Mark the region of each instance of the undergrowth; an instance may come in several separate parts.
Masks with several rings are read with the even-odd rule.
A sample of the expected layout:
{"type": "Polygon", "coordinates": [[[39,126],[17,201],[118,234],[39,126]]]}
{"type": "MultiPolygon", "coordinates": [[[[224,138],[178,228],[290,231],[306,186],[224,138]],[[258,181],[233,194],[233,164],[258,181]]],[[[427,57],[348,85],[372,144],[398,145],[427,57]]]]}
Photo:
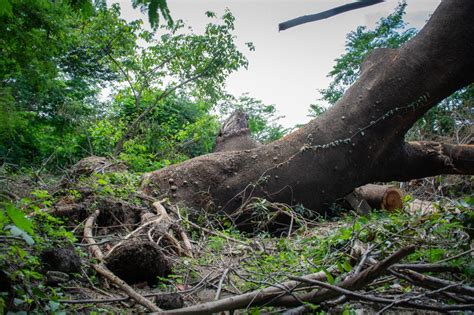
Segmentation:
{"type": "Polygon", "coordinates": [[[48,192],[43,190],[36,190],[31,193],[31,198],[23,198],[15,204],[11,203],[0,204],[0,266],[2,271],[0,275],[0,314],[10,309],[22,312],[45,313],[53,313],[57,314],[66,308],[58,301],[64,297],[64,292],[58,286],[48,286],[40,258],[40,253],[49,248],[72,246],[76,240],[73,234],[64,227],[64,222],[48,214],[46,210],[52,206],[52,199],[48,192]]]}
{"type": "MultiPolygon", "coordinates": [[[[474,198],[468,197],[455,201],[442,200],[434,205],[431,211],[407,209],[394,212],[375,211],[366,217],[351,212],[343,214],[335,221],[320,219],[303,224],[288,235],[276,237],[266,232],[250,234],[239,231],[225,220],[202,221],[200,225],[204,230],[191,225],[183,213],[182,225],[189,233],[194,245],[195,257],[176,258],[173,275],[161,280],[154,290],[182,292],[192,289],[197,292],[210,282],[213,295],[219,279],[227,269],[227,276],[223,284],[222,297],[262,288],[287,280],[288,276],[300,276],[323,271],[331,284],[339,282],[355,268],[354,248],[358,246],[371,251],[376,256],[384,257],[402,247],[411,244],[418,245],[417,250],[406,260],[413,262],[434,263],[468,250],[472,241],[474,221],[474,198]]],[[[39,254],[45,249],[55,247],[76,246],[76,252],[81,252],[73,233],[67,230],[62,221],[48,214],[56,200],[45,191],[37,190],[32,192],[30,198],[24,198],[14,203],[2,203],[0,210],[0,264],[2,271],[0,275],[0,311],[65,313],[77,310],[76,306],[61,303],[62,300],[73,298],[72,293],[64,291],[61,286],[48,283],[39,254]]],[[[88,186],[98,194],[136,202],[136,186],[140,177],[131,173],[108,173],[95,175],[79,180],[79,186],[88,186]]],[[[474,263],[468,254],[448,261],[450,265],[462,268],[457,280],[471,283],[474,275],[474,263]]],[[[94,275],[74,274],[71,279],[83,285],[93,285],[98,281],[94,275]]],[[[74,189],[64,191],[71,200],[80,199],[80,192],[74,189]]],[[[188,298],[196,303],[206,298],[190,293],[188,298]]],[[[401,282],[401,290],[408,292],[411,288],[409,284],[401,282]]],[[[248,312],[259,314],[260,308],[251,308],[248,312]]],[[[410,200],[408,196],[405,201],[409,206],[410,200]]],[[[263,204],[261,200],[257,206],[261,208],[263,204]]],[[[376,289],[383,291],[386,285],[376,289]]],[[[110,310],[106,305],[102,310],[110,310]]],[[[100,307],[94,304],[91,309],[100,307]]]]}
{"type": "MultiPolygon", "coordinates": [[[[310,226],[304,226],[287,237],[273,237],[267,233],[261,233],[249,238],[245,233],[241,233],[232,228],[220,231],[220,235],[208,235],[196,231],[192,235],[199,248],[199,256],[194,259],[186,258],[180,261],[175,271],[181,286],[203,278],[208,273],[217,275],[227,269],[229,270],[227,286],[229,294],[263,288],[287,280],[288,275],[299,276],[322,271],[326,273],[327,281],[332,284],[339,282],[354,268],[354,246],[361,246],[366,249],[370,247],[372,252],[384,257],[402,247],[412,244],[418,245],[417,250],[407,258],[408,262],[425,263],[434,263],[470,249],[474,215],[472,211],[474,204],[472,198],[466,198],[457,202],[449,204],[438,203],[434,212],[400,210],[395,212],[375,211],[366,217],[351,213],[344,215],[336,221],[320,220],[310,226]],[[247,246],[233,241],[229,238],[244,242],[247,246]]],[[[462,269],[462,281],[471,282],[474,274],[474,263],[468,254],[447,262],[462,269]]]]}

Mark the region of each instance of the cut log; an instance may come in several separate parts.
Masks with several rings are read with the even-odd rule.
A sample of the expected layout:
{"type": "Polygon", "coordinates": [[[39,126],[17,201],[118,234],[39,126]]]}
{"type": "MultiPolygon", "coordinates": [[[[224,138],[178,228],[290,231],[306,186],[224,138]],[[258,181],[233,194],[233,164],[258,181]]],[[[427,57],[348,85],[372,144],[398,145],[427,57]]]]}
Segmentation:
{"type": "Polygon", "coordinates": [[[379,209],[384,209],[389,211],[393,211],[397,209],[402,209],[403,205],[403,199],[404,195],[402,191],[396,187],[385,185],[380,185],[368,184],[355,189],[355,192],[361,196],[372,208],[379,209]]]}

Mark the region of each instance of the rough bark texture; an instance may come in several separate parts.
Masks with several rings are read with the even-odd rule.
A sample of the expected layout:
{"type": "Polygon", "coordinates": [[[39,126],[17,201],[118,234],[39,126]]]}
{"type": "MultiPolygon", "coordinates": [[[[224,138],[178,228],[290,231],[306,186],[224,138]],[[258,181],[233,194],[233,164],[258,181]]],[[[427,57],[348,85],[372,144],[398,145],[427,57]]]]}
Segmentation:
{"type": "Polygon", "coordinates": [[[335,200],[343,197],[357,187],[370,182],[413,179],[438,174],[474,174],[474,145],[458,146],[434,143],[404,143],[404,134],[426,111],[458,89],[474,81],[474,0],[453,0],[442,2],[429,21],[417,36],[398,49],[376,49],[364,62],[360,77],[348,90],[337,104],[320,117],[280,140],[254,149],[215,153],[199,157],[146,175],[142,187],[146,193],[157,195],[170,195],[173,201],[180,201],[189,206],[211,208],[229,212],[234,211],[251,197],[263,197],[270,200],[291,204],[300,203],[310,209],[322,212],[335,200]]]}
{"type": "Polygon", "coordinates": [[[258,148],[259,144],[251,138],[251,133],[248,124],[248,115],[244,112],[240,110],[237,110],[224,122],[217,137],[216,142],[216,147],[214,152],[235,151],[242,150],[258,148]]]}

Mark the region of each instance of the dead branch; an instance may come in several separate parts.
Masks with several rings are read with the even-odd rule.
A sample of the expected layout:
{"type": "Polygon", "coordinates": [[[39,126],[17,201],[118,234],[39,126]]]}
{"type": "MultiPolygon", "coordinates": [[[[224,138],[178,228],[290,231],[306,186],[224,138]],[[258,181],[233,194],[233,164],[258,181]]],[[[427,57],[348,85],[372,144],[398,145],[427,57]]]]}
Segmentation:
{"type": "Polygon", "coordinates": [[[162,310],[153,303],[138,293],[131,287],[126,283],[118,277],[116,276],[103,265],[99,264],[93,264],[92,266],[96,272],[110,281],[116,285],[132,298],[140,304],[144,306],[149,310],[153,312],[159,312],[162,310]]]}
{"type": "Polygon", "coordinates": [[[423,264],[425,263],[421,264],[397,264],[393,266],[394,268],[399,269],[408,269],[419,272],[442,272],[440,273],[446,272],[457,273],[461,272],[461,270],[458,266],[454,266],[446,264],[433,263],[429,263],[423,264]]]}
{"type": "MultiPolygon", "coordinates": [[[[434,284],[430,283],[426,283],[422,281],[417,281],[405,274],[395,270],[395,268],[391,267],[388,271],[397,278],[402,279],[410,283],[414,286],[418,286],[429,290],[433,290],[435,288],[439,288],[444,287],[441,285],[437,287],[432,285],[434,284]]],[[[452,289],[448,289],[448,290],[441,292],[442,295],[457,302],[462,303],[470,303],[474,302],[474,299],[465,296],[461,296],[454,293],[448,291],[452,291],[452,289]]],[[[456,288],[455,286],[453,289],[456,288]]]]}
{"type": "MultiPolygon", "coordinates": [[[[164,314],[208,314],[227,310],[243,308],[249,306],[262,304],[270,300],[283,294],[287,294],[287,292],[301,287],[301,283],[297,281],[289,281],[281,283],[259,290],[256,290],[248,293],[219,300],[175,310],[164,312],[164,314]]],[[[320,272],[305,276],[306,279],[326,279],[326,272],[320,272]]]]}
{"type": "Polygon", "coordinates": [[[227,276],[228,271],[229,273],[229,268],[226,268],[223,273],[219,282],[216,294],[214,300],[219,300],[221,293],[223,285],[224,282],[227,276]]]}
{"type": "MultiPolygon", "coordinates": [[[[156,304],[163,307],[169,309],[182,307],[183,302],[180,293],[163,293],[150,293],[141,295],[144,297],[150,297],[154,299],[156,304]],[[166,303],[166,307],[164,306],[166,303]]],[[[58,303],[71,304],[100,304],[121,302],[126,301],[132,298],[129,296],[118,296],[120,297],[115,297],[99,299],[90,299],[68,300],[59,300],[58,303]]]]}
{"type": "Polygon", "coordinates": [[[419,273],[412,270],[402,270],[398,269],[398,273],[399,272],[405,275],[412,280],[411,282],[416,285],[429,288],[434,289],[451,285],[455,286],[448,291],[457,293],[464,294],[468,296],[474,296],[474,287],[469,286],[447,280],[441,279],[433,276],[425,275],[419,273]]]}
{"type": "Polygon", "coordinates": [[[298,281],[304,282],[308,284],[317,285],[326,289],[331,290],[338,293],[338,295],[344,295],[353,299],[383,304],[389,304],[390,307],[394,306],[398,306],[437,311],[467,310],[471,309],[474,305],[474,304],[458,305],[425,305],[417,303],[410,302],[410,300],[419,298],[423,296],[434,294],[438,293],[447,289],[452,286],[442,288],[432,292],[428,292],[401,300],[396,300],[361,294],[348,290],[339,286],[332,285],[324,282],[297,277],[290,276],[289,278],[298,281]]]}
{"type": "Polygon", "coordinates": [[[370,205],[370,207],[378,209],[385,209],[389,211],[393,211],[396,209],[402,209],[403,205],[403,197],[404,193],[398,188],[387,185],[382,185],[369,184],[356,188],[354,191],[370,205]]]}
{"type": "Polygon", "coordinates": [[[103,262],[104,260],[104,256],[101,250],[97,244],[93,236],[93,226],[96,220],[100,213],[100,211],[96,210],[93,214],[92,213],[86,221],[84,227],[84,240],[90,245],[89,250],[91,254],[92,257],[96,258],[99,262],[103,262]]]}

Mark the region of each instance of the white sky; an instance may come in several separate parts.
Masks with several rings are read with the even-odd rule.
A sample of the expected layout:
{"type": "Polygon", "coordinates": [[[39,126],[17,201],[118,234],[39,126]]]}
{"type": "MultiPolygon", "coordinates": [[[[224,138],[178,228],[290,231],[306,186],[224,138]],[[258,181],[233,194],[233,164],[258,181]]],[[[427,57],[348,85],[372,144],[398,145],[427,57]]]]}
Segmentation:
{"type": "MultiPolygon", "coordinates": [[[[341,14],[328,19],[302,25],[280,32],[278,30],[278,23],[303,15],[312,14],[355,1],[354,0],[173,0],[167,0],[173,19],[182,19],[197,32],[201,32],[208,21],[204,13],[208,11],[214,11],[220,16],[228,7],[235,17],[235,34],[240,48],[246,55],[249,61],[249,67],[231,75],[227,81],[227,91],[236,96],[247,92],[253,97],[260,99],[267,104],[274,104],[280,113],[286,117],[280,122],[288,128],[308,121],[307,113],[310,103],[316,103],[320,96],[317,90],[328,86],[330,79],[326,77],[334,64],[334,59],[343,54],[346,34],[360,25],[371,27],[382,17],[391,13],[397,4],[397,0],[388,0],[382,3],[341,14]],[[257,49],[253,52],[249,52],[244,43],[252,41],[257,49]]],[[[408,0],[407,14],[405,20],[412,27],[421,28],[440,2],[440,0],[408,0]]],[[[120,0],[123,18],[130,20],[141,18],[147,23],[147,17],[138,10],[131,9],[130,0],[120,0]]]]}

